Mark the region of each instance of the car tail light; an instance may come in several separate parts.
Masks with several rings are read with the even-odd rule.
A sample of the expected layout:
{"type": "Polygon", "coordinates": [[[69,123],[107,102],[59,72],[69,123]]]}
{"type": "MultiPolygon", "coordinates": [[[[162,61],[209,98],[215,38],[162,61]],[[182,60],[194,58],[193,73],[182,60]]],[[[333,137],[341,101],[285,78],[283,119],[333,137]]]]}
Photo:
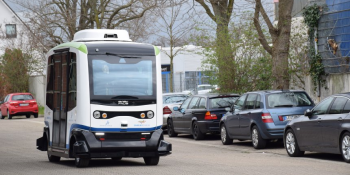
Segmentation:
{"type": "Polygon", "coordinates": [[[18,106],[18,102],[10,102],[10,105],[13,106],[18,106]]]}
{"type": "Polygon", "coordinates": [[[165,106],[163,109],[163,114],[171,114],[172,112],[168,106],[165,106]]]}
{"type": "Polygon", "coordinates": [[[205,118],[203,119],[208,120],[213,120],[217,119],[217,118],[216,114],[211,114],[208,110],[205,115],[205,118]]]}
{"type": "Polygon", "coordinates": [[[273,120],[270,114],[271,113],[263,113],[262,116],[262,121],[265,123],[273,123],[273,120]]]}

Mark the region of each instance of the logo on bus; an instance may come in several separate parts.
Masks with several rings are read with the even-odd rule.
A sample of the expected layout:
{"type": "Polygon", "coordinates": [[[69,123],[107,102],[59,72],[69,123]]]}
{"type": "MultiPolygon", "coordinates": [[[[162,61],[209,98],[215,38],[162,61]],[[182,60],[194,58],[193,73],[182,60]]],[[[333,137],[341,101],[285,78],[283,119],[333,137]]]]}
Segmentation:
{"type": "Polygon", "coordinates": [[[128,101],[118,101],[118,105],[128,105],[128,101]]]}

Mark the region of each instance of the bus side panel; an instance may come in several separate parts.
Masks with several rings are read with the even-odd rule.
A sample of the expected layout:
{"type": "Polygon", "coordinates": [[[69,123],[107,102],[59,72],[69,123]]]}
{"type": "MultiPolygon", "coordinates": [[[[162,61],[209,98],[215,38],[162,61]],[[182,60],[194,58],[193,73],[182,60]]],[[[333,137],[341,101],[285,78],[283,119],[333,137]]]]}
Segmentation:
{"type": "MultiPolygon", "coordinates": [[[[46,81],[45,86],[46,84],[45,91],[45,100],[44,117],[44,123],[49,129],[49,135],[50,133],[48,140],[50,147],[52,144],[52,137],[53,119],[53,110],[49,108],[46,104],[48,104],[47,101],[48,100],[53,100],[47,98],[47,85],[48,83],[46,78],[46,81]]],[[[55,52],[51,51],[46,55],[46,68],[48,68],[48,63],[50,58],[54,53],[55,52]]],[[[48,75],[47,76],[48,78],[48,75]]]]}
{"type": "Polygon", "coordinates": [[[46,126],[48,126],[49,130],[49,134],[50,134],[49,139],[50,147],[52,144],[52,137],[53,139],[52,135],[53,131],[52,133],[53,123],[53,111],[46,105],[45,104],[44,115],[44,122],[46,126]]]}
{"type": "MultiPolygon", "coordinates": [[[[90,121],[88,117],[85,120],[78,117],[79,112],[78,110],[81,103],[81,101],[87,101],[86,98],[89,98],[88,88],[83,88],[86,90],[81,90],[83,86],[81,85],[82,81],[88,81],[88,79],[84,80],[84,76],[81,76],[81,71],[87,71],[83,68],[81,68],[80,64],[87,64],[87,54],[84,53],[74,48],[70,48],[70,52],[75,53],[76,55],[76,85],[77,87],[76,92],[77,90],[76,98],[77,102],[76,103],[76,107],[67,112],[67,126],[66,131],[67,135],[66,140],[66,146],[67,150],[70,147],[71,131],[76,125],[78,123],[80,123],[84,121],[86,126],[90,126],[90,121]],[[80,94],[83,94],[81,93],[85,93],[83,96],[88,96],[82,99],[81,100],[80,94]]],[[[85,82],[83,83],[87,83],[89,82],[85,82]]],[[[87,87],[89,86],[84,86],[87,87]]]]}
{"type": "Polygon", "coordinates": [[[83,128],[89,130],[91,126],[90,113],[90,99],[89,80],[89,76],[88,63],[87,54],[85,54],[81,52],[80,51],[77,55],[77,112],[76,119],[70,128],[75,128],[75,126],[79,126],[76,124],[82,125],[87,127],[83,128]]]}
{"type": "Polygon", "coordinates": [[[162,85],[161,68],[161,59],[160,54],[159,52],[157,56],[156,54],[156,69],[157,75],[156,73],[157,81],[157,109],[156,113],[157,119],[157,126],[163,124],[163,107],[162,90],[162,85]]]}

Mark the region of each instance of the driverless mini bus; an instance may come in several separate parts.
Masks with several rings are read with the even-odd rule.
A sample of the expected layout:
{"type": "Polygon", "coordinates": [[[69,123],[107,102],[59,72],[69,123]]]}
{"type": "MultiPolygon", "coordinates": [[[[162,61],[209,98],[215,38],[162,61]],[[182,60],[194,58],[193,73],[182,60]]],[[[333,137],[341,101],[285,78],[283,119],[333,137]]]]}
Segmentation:
{"type": "Polygon", "coordinates": [[[47,56],[47,76],[46,103],[45,107],[43,136],[37,140],[37,148],[42,151],[47,151],[47,155],[50,162],[59,162],[61,157],[70,158],[75,158],[76,167],[87,167],[91,158],[110,158],[114,160],[119,160],[123,157],[143,157],[146,165],[158,165],[159,157],[171,154],[172,145],[164,140],[161,128],[163,122],[162,113],[162,90],[160,56],[160,52],[157,47],[151,45],[131,42],[127,31],[121,30],[90,29],[80,31],[75,34],[72,42],[62,44],[50,50],[47,56]]]}

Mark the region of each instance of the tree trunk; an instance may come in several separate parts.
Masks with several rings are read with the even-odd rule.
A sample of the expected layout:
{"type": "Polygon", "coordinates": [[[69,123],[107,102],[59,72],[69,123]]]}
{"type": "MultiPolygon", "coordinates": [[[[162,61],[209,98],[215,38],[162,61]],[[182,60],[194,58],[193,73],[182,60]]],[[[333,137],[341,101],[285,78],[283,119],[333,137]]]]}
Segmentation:
{"type": "Polygon", "coordinates": [[[232,92],[233,89],[235,89],[234,76],[235,76],[234,63],[234,59],[232,55],[232,50],[229,37],[228,28],[228,23],[225,23],[217,25],[216,33],[217,39],[217,46],[216,51],[218,62],[218,66],[219,72],[217,77],[218,79],[218,84],[222,92],[232,92]]]}
{"type": "Polygon", "coordinates": [[[272,55],[273,63],[272,74],[274,79],[273,89],[289,89],[290,80],[288,59],[289,55],[290,38],[291,28],[291,21],[292,19],[291,14],[293,6],[294,1],[288,0],[279,0],[278,23],[277,28],[272,24],[264,9],[262,5],[261,0],[255,0],[256,2],[255,12],[254,19],[254,24],[258,32],[259,36],[259,40],[262,45],[267,52],[272,55]],[[270,34],[272,39],[272,48],[268,43],[261,27],[259,17],[260,13],[261,14],[269,29],[270,34]]]}
{"type": "Polygon", "coordinates": [[[173,85],[173,73],[174,75],[173,70],[173,57],[170,57],[170,77],[169,82],[170,80],[169,84],[170,88],[170,92],[174,92],[173,85]]]}

